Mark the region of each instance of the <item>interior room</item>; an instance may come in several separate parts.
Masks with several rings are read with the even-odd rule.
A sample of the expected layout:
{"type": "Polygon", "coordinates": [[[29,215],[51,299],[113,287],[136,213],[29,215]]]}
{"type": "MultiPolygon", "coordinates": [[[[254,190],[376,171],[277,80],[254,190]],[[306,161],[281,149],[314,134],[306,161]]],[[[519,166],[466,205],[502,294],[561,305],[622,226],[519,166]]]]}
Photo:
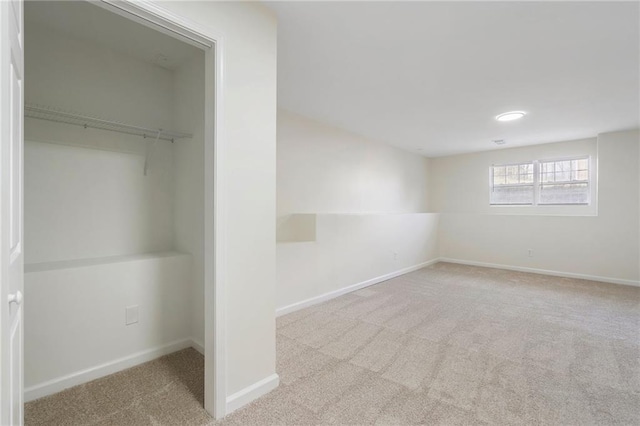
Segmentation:
{"type": "Polygon", "coordinates": [[[0,2],[1,59],[0,234],[0,305],[0,424],[21,425],[639,425],[640,419],[640,2],[507,2],[81,1],[0,2]]]}

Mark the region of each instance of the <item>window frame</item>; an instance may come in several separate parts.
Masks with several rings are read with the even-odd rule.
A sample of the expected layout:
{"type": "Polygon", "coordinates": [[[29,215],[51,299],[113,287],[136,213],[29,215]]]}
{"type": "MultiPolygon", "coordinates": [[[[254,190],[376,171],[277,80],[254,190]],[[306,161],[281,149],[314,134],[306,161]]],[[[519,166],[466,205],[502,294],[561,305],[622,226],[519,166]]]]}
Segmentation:
{"type": "Polygon", "coordinates": [[[492,164],[489,170],[490,177],[489,198],[489,206],[531,206],[535,205],[536,166],[534,161],[524,161],[522,162],[503,164],[492,164]],[[533,186],[534,194],[532,203],[521,203],[499,204],[495,204],[491,202],[491,197],[493,190],[495,186],[494,179],[494,167],[505,167],[505,173],[507,167],[529,165],[530,163],[533,167],[533,183],[504,184],[499,186],[506,187],[516,187],[533,186]]]}
{"type": "MultiPolygon", "coordinates": [[[[576,207],[585,207],[592,206],[594,199],[593,193],[594,183],[594,175],[592,155],[581,155],[579,156],[572,156],[553,158],[540,159],[510,163],[496,164],[492,164],[489,168],[490,179],[489,184],[489,207],[537,207],[541,208],[557,206],[576,207]],[[585,203],[540,203],[541,181],[541,163],[545,163],[567,161],[572,161],[574,160],[587,160],[588,174],[587,184],[588,192],[588,201],[585,203]],[[500,167],[516,166],[533,164],[533,203],[514,203],[506,204],[492,203],[492,194],[495,186],[494,179],[494,167],[500,167]]],[[[530,186],[530,184],[505,184],[504,186],[516,187],[519,186],[530,186]]],[[[583,181],[577,181],[577,183],[583,183],[583,181]]]]}

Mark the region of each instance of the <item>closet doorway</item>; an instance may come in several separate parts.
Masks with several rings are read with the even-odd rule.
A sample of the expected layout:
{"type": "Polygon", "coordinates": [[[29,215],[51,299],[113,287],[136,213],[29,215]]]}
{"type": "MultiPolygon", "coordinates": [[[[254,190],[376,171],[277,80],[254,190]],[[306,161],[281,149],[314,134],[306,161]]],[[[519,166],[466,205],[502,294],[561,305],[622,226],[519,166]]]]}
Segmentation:
{"type": "Polygon", "coordinates": [[[204,408],[217,419],[225,414],[224,351],[221,253],[217,248],[222,246],[221,217],[222,184],[221,175],[222,154],[218,138],[221,48],[218,37],[193,28],[149,2],[30,1],[25,3],[24,176],[25,303],[24,320],[25,401],[30,401],[191,346],[204,355],[204,408]]]}

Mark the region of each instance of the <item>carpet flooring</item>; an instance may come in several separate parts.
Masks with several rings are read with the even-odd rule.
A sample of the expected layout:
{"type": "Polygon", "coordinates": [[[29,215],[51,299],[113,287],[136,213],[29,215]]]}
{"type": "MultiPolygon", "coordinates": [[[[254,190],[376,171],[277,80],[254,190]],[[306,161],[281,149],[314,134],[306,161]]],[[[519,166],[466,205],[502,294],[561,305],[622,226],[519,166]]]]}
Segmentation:
{"type": "Polygon", "coordinates": [[[25,405],[26,425],[294,425],[331,424],[354,425],[457,424],[640,425],[640,288],[476,267],[440,263],[277,319],[277,369],[281,382],[280,388],[216,423],[202,410],[203,357],[194,350],[188,349],[25,405]]]}

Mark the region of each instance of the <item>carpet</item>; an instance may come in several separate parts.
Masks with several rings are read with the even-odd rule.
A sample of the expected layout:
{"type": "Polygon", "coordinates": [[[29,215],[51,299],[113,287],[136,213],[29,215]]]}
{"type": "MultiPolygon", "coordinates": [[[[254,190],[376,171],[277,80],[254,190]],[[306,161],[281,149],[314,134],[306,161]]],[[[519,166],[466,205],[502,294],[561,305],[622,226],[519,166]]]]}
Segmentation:
{"type": "Polygon", "coordinates": [[[191,348],[25,405],[26,425],[286,425],[337,424],[343,425],[474,424],[623,425],[640,424],[640,289],[590,281],[444,263],[440,263],[277,319],[277,369],[281,382],[280,388],[215,423],[202,409],[203,358],[191,348]]]}

